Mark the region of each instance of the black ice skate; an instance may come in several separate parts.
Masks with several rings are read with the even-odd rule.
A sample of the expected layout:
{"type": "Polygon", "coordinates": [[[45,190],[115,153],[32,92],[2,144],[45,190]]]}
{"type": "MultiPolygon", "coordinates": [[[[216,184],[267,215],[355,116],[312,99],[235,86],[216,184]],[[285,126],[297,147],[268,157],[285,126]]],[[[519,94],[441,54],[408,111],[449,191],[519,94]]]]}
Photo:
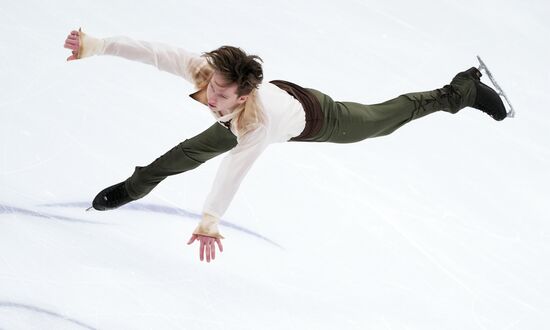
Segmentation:
{"type": "Polygon", "coordinates": [[[507,117],[507,111],[498,93],[490,87],[481,82],[480,79],[482,75],[480,71],[477,68],[473,67],[458,74],[451,83],[451,86],[456,81],[467,79],[473,80],[476,91],[476,96],[474,102],[470,106],[486,113],[494,119],[498,121],[502,120],[507,117]]]}
{"type": "MultiPolygon", "coordinates": [[[[481,82],[479,79],[475,81],[476,85],[476,98],[473,107],[482,111],[486,113],[496,120],[500,121],[507,117],[507,112],[505,107],[502,101],[497,92],[488,86],[481,82]]],[[[479,73],[479,77],[481,77],[481,73],[479,70],[475,69],[479,73]]]]}
{"type": "Polygon", "coordinates": [[[507,117],[514,117],[515,115],[515,111],[508,97],[504,91],[501,87],[497,82],[492,73],[484,62],[480,57],[481,56],[477,56],[477,58],[480,64],[479,69],[480,71],[484,71],[487,75],[496,90],[496,91],[500,97],[504,100],[508,107],[507,108],[507,117]]]}
{"type": "Polygon", "coordinates": [[[128,192],[125,187],[125,181],[109,187],[103,190],[94,198],[92,206],[95,210],[104,211],[113,209],[117,208],[134,200],[128,194],[128,192]]]}

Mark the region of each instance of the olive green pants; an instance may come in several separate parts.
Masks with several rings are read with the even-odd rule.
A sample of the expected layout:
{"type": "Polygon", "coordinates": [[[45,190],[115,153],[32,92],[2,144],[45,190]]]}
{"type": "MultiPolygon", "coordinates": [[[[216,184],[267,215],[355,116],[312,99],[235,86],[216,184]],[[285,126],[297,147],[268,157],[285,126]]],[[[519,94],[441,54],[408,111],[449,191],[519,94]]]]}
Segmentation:
{"type": "MultiPolygon", "coordinates": [[[[443,111],[454,113],[465,107],[473,104],[475,97],[475,88],[471,79],[463,78],[458,74],[451,84],[439,89],[423,92],[405,94],[398,97],[379,104],[369,105],[351,102],[335,102],[327,95],[313,89],[309,89],[319,99],[324,117],[324,121],[320,132],[307,141],[311,142],[349,143],[361,141],[365,139],[389,134],[410,121],[438,111],[443,111]]],[[[132,198],[137,199],[146,195],[158,184],[168,176],[192,170],[208,160],[221,154],[235,147],[237,143],[236,137],[226,128],[219,123],[215,123],[208,129],[196,136],[181,143],[145,167],[136,167],[135,171],[131,177],[126,180],[126,186],[132,198]]]]}
{"type": "MultiPolygon", "coordinates": [[[[320,101],[324,119],[323,125],[319,133],[307,141],[315,142],[351,143],[361,141],[365,139],[387,135],[409,122],[435,112],[440,111],[455,113],[464,107],[469,101],[464,102],[460,96],[452,89],[445,87],[437,90],[405,94],[382,103],[369,105],[352,102],[342,102],[334,101],[330,96],[313,89],[309,89],[320,101]]],[[[469,95],[472,103],[476,95],[469,95]]]]}
{"type": "Polygon", "coordinates": [[[237,139],[227,128],[218,123],[216,123],[201,133],[192,138],[185,140],[145,167],[136,167],[132,176],[126,180],[125,185],[131,198],[138,199],[146,195],[162,181],[168,176],[177,174],[194,169],[208,160],[217,156],[231,149],[237,145],[237,139]]]}

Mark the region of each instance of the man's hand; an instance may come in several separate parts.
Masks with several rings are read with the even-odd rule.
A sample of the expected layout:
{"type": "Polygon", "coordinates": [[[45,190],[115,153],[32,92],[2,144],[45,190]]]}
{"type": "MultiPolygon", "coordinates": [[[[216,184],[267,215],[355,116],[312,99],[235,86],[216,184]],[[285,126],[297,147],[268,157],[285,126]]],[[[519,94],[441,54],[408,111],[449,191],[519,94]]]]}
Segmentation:
{"type": "Polygon", "coordinates": [[[75,60],[79,58],[80,40],[79,31],[74,30],[70,32],[65,41],[64,48],[66,48],[72,50],[72,55],[67,58],[67,61],[75,60]]]}
{"type": "Polygon", "coordinates": [[[190,245],[196,240],[200,241],[200,260],[204,262],[204,255],[206,251],[206,261],[209,262],[215,259],[215,242],[218,246],[220,252],[223,252],[223,246],[221,242],[220,238],[216,238],[197,234],[193,234],[187,244],[190,245]]]}

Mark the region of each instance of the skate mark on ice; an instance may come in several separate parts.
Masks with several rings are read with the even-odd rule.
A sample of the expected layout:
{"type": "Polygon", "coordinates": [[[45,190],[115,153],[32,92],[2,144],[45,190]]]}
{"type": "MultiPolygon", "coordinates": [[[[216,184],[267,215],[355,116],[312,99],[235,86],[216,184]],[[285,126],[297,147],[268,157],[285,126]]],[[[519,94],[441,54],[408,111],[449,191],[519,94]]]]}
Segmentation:
{"type": "MultiPolygon", "coordinates": [[[[149,212],[156,213],[179,216],[190,219],[201,219],[202,215],[179,208],[156,204],[144,203],[138,203],[134,202],[120,207],[120,209],[143,212],[149,212]]],[[[221,219],[219,225],[236,230],[267,242],[281,249],[285,249],[281,245],[266,237],[258,233],[241,226],[232,223],[225,220],[221,219]]],[[[63,203],[43,204],[38,206],[49,207],[56,207],[79,208],[84,209],[90,206],[90,202],[72,202],[68,203],[63,203]]]]}
{"type": "Polygon", "coordinates": [[[97,329],[82,322],[54,312],[34,306],[6,301],[0,301],[0,308],[10,308],[28,311],[49,316],[67,321],[68,322],[79,326],[86,329],[96,330],[97,329]]]}
{"type": "Polygon", "coordinates": [[[13,207],[8,205],[0,204],[0,214],[18,214],[31,216],[40,218],[65,221],[78,223],[95,224],[103,224],[103,223],[84,220],[52,214],[38,212],[31,210],[21,208],[17,207],[13,207]]]}

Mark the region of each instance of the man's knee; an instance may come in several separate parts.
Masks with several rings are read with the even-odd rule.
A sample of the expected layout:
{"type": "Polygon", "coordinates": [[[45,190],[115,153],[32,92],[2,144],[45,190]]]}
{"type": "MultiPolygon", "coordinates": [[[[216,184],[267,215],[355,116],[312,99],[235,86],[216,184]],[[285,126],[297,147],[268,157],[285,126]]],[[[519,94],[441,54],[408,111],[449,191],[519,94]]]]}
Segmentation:
{"type": "Polygon", "coordinates": [[[232,149],[237,145],[237,137],[230,131],[217,123],[198,135],[183,142],[178,146],[182,152],[186,153],[186,156],[202,163],[206,162],[206,161],[232,149]]]}

